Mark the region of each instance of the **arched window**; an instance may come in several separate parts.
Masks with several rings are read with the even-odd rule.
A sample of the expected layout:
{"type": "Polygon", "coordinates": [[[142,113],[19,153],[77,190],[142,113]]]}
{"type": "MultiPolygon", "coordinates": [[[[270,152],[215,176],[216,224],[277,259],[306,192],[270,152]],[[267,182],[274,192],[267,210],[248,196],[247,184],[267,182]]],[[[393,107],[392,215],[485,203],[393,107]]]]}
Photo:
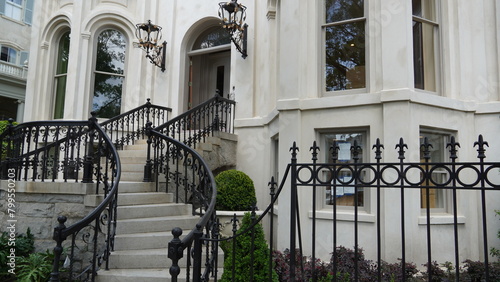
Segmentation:
{"type": "Polygon", "coordinates": [[[58,119],[63,118],[64,114],[64,107],[66,87],[67,77],[68,60],[69,56],[70,36],[70,32],[65,32],[62,36],[59,41],[57,58],[55,79],[55,96],[54,115],[54,119],[58,119]]]}
{"type": "Polygon", "coordinates": [[[92,110],[97,113],[97,117],[106,118],[110,118],[120,114],[123,82],[125,78],[124,73],[125,62],[126,42],[124,35],[119,31],[112,29],[108,29],[101,32],[98,37],[94,78],[94,92],[92,104],[92,110]]]}

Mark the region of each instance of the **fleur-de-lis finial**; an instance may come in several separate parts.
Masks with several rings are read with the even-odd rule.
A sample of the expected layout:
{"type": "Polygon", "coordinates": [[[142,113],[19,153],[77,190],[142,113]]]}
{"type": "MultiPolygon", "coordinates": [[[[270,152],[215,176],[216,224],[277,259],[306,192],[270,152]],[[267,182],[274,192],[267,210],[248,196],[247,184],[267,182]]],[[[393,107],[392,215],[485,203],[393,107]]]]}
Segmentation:
{"type": "Polygon", "coordinates": [[[428,138],[426,137],[424,137],[424,141],[422,145],[421,143],[421,148],[423,149],[424,157],[425,160],[429,160],[430,158],[430,148],[433,148],[433,145],[429,143],[428,138]]]}
{"type": "Polygon", "coordinates": [[[379,160],[383,158],[381,156],[382,152],[382,148],[383,150],[384,148],[383,144],[380,143],[380,139],[378,138],[377,137],[376,142],[373,146],[372,149],[375,149],[375,159],[379,160]]]}
{"type": "Polygon", "coordinates": [[[450,155],[450,159],[455,160],[457,157],[457,151],[458,151],[457,147],[460,148],[460,144],[459,143],[455,141],[455,137],[453,136],[451,136],[450,141],[447,145],[447,148],[451,148],[449,149],[450,155]]]}
{"type": "Polygon", "coordinates": [[[398,159],[402,160],[405,159],[405,148],[408,149],[408,147],[406,143],[405,145],[403,138],[401,137],[399,142],[395,147],[395,149],[399,149],[398,152],[399,154],[398,159]]]}
{"type": "Polygon", "coordinates": [[[359,160],[359,154],[361,153],[362,149],[358,144],[357,140],[354,140],[354,143],[352,147],[351,145],[351,151],[353,156],[353,160],[355,161],[359,160]]]}
{"type": "Polygon", "coordinates": [[[488,142],[484,141],[482,135],[479,135],[478,139],[479,140],[474,143],[475,144],[473,145],[478,147],[477,151],[478,153],[478,157],[479,159],[483,159],[486,157],[485,154],[486,149],[483,147],[489,147],[488,142]]]}
{"type": "Polygon", "coordinates": [[[312,147],[310,147],[310,151],[312,151],[312,158],[313,162],[316,162],[318,158],[317,159],[318,152],[320,149],[317,145],[316,141],[314,141],[312,147]]]}
{"type": "Polygon", "coordinates": [[[337,160],[338,160],[338,153],[340,149],[340,148],[335,140],[332,145],[329,149],[331,151],[333,163],[334,162],[337,160]]]}
{"type": "Polygon", "coordinates": [[[292,146],[289,151],[293,152],[292,153],[292,160],[296,160],[297,156],[297,151],[298,153],[299,149],[296,145],[296,142],[294,141],[292,146]]]}

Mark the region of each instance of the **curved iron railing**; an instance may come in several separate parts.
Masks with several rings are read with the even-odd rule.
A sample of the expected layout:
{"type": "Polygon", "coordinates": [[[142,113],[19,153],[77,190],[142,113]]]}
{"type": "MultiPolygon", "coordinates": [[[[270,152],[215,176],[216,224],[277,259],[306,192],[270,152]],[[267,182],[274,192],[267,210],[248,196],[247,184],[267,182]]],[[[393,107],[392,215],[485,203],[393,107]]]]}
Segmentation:
{"type": "Polygon", "coordinates": [[[176,184],[182,185],[187,198],[189,198],[189,202],[193,205],[193,209],[201,218],[194,229],[181,240],[182,230],[176,227],[172,232],[174,239],[168,244],[168,256],[173,262],[170,268],[170,273],[172,277],[172,281],[177,281],[176,279],[180,272],[179,260],[183,257],[185,252],[194,256],[187,255],[186,272],[187,282],[192,274],[194,281],[196,281],[202,277],[208,278],[213,269],[213,263],[205,263],[206,268],[202,274],[202,253],[205,253],[206,261],[213,261],[217,255],[218,244],[209,243],[203,244],[201,238],[213,233],[215,225],[215,209],[216,189],[214,177],[210,169],[201,156],[193,149],[179,141],[165,135],[151,128],[148,132],[150,145],[155,149],[155,155],[158,160],[157,165],[159,174],[171,171],[167,167],[174,167],[177,174],[176,184]]]}
{"type": "Polygon", "coordinates": [[[50,281],[58,281],[62,278],[70,281],[81,280],[94,280],[97,271],[105,261],[107,269],[109,254],[113,249],[116,224],[116,218],[118,187],[121,172],[119,156],[113,143],[93,115],[88,121],[40,121],[23,123],[14,127],[11,123],[7,129],[0,137],[0,141],[2,145],[2,176],[13,178],[17,180],[42,182],[49,181],[62,181],[66,182],[71,179],[76,182],[89,183],[95,183],[96,188],[95,193],[103,195],[104,199],[92,212],[79,221],[68,227],[64,226],[67,218],[63,216],[58,217],[59,225],[55,228],[53,238],[57,244],[54,250],[55,258],[50,281]],[[66,252],[63,274],[59,272],[63,247],[66,252]],[[72,238],[68,244],[62,245],[67,238],[72,238]]]}
{"type": "MultiPolygon", "coordinates": [[[[215,132],[219,132],[234,133],[234,119],[235,101],[223,98],[217,93],[214,97],[205,102],[174,118],[162,125],[155,127],[154,130],[164,135],[177,140],[192,148],[196,148],[197,144],[201,142],[205,142],[207,137],[213,136],[215,132]]],[[[158,154],[158,149],[148,145],[147,158],[144,173],[144,181],[147,182],[155,181],[157,190],[160,190],[161,186],[165,185],[166,192],[174,192],[175,202],[180,202],[189,203],[189,195],[183,191],[189,188],[182,184],[186,181],[187,174],[178,172],[176,167],[170,166],[164,166],[164,161],[158,154]]],[[[152,129],[154,124],[150,124],[152,129]]]]}

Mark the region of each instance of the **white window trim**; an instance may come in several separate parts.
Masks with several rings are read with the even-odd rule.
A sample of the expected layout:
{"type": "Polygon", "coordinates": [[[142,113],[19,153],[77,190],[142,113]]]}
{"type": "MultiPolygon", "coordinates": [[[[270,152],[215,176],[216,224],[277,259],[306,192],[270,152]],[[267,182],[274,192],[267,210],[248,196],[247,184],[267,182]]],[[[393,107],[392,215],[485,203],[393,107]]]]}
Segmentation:
{"type": "Polygon", "coordinates": [[[320,90],[321,88],[322,97],[328,97],[346,95],[369,93],[370,78],[369,49],[368,35],[369,29],[368,25],[369,21],[369,5],[368,1],[364,1],[364,16],[358,18],[329,23],[325,23],[325,0],[320,1],[322,7],[319,9],[320,13],[319,18],[321,19],[320,23],[321,31],[321,64],[319,64],[321,68],[320,72],[321,76],[321,83],[320,90]],[[326,47],[325,49],[326,36],[325,29],[328,27],[352,23],[364,21],[365,27],[365,88],[345,89],[346,90],[328,91],[326,89],[326,79],[325,75],[326,63],[326,47]]]}

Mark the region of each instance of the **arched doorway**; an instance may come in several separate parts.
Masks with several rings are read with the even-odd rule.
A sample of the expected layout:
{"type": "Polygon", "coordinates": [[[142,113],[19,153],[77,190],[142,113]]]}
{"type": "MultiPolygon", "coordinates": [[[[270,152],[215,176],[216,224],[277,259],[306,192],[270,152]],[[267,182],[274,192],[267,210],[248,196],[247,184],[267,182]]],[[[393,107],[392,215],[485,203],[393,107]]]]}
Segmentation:
{"type": "Polygon", "coordinates": [[[229,33],[217,25],[208,28],[201,33],[195,41],[188,55],[189,65],[188,96],[188,103],[187,108],[189,109],[200,104],[214,96],[217,89],[223,97],[228,97],[230,90],[230,64],[231,52],[230,37],[229,33]]]}

